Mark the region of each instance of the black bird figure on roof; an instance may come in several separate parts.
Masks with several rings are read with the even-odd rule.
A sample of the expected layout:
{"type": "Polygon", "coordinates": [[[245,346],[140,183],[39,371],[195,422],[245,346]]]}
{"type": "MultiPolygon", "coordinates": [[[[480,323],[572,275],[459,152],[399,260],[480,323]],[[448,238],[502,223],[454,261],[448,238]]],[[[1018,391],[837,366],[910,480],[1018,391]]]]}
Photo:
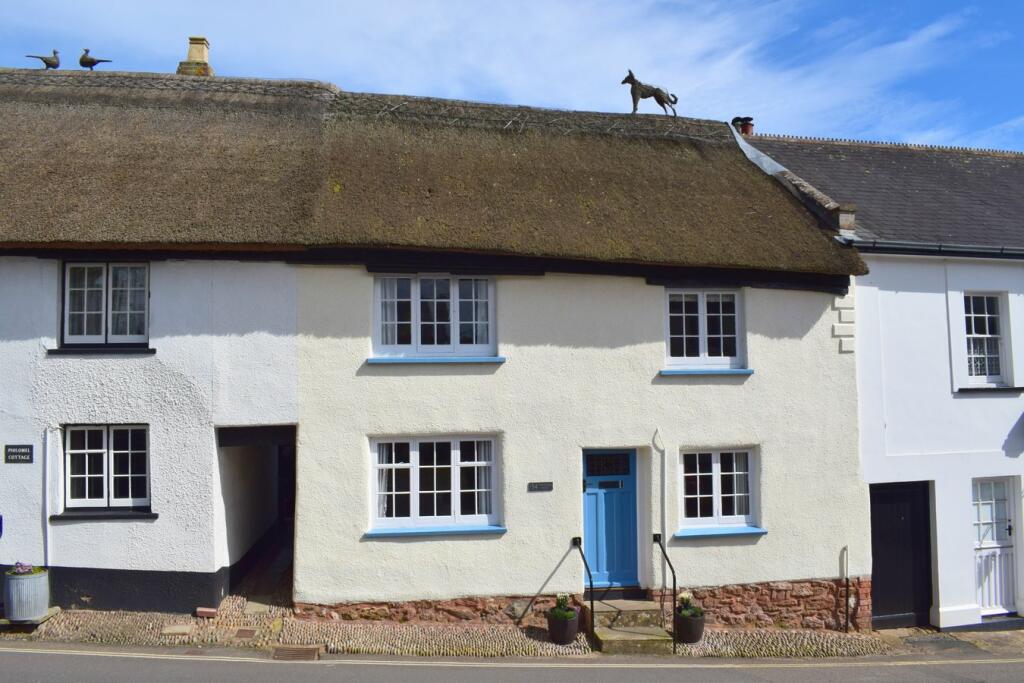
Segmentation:
{"type": "Polygon", "coordinates": [[[44,70],[53,69],[58,69],[60,65],[60,60],[58,51],[54,49],[51,56],[26,55],[26,57],[40,59],[44,65],[44,70]]]}
{"type": "Polygon", "coordinates": [[[92,71],[95,66],[101,63],[109,63],[113,60],[105,59],[100,59],[92,57],[89,53],[91,51],[87,48],[85,48],[79,60],[79,65],[92,71]]]}

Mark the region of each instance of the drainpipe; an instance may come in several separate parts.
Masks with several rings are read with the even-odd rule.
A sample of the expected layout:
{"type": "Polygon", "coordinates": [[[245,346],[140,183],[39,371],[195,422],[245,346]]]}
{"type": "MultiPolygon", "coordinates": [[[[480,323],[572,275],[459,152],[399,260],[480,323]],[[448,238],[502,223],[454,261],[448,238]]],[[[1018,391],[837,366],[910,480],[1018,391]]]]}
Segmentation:
{"type": "Polygon", "coordinates": [[[849,562],[849,550],[848,546],[844,546],[841,552],[843,558],[845,585],[845,627],[844,632],[849,633],[850,623],[850,600],[851,602],[850,589],[849,562]]]}
{"type": "MultiPolygon", "coordinates": [[[[660,438],[660,433],[658,428],[656,428],[651,441],[653,448],[661,453],[660,520],[660,529],[663,539],[669,538],[667,534],[667,513],[666,509],[667,493],[667,451],[662,442],[659,446],[660,438]]],[[[662,557],[663,593],[666,587],[665,582],[665,563],[662,557]]]]}
{"type": "Polygon", "coordinates": [[[51,558],[51,540],[49,516],[50,510],[51,465],[52,461],[50,449],[53,444],[52,428],[46,428],[43,435],[42,464],[42,507],[43,555],[43,566],[49,567],[51,558]]]}

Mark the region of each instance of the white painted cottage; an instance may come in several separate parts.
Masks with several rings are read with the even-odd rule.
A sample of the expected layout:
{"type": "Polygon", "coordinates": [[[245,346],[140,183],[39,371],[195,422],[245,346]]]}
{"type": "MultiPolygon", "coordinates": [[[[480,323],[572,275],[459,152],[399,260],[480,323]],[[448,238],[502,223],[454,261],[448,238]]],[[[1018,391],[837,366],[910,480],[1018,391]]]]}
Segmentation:
{"type": "Polygon", "coordinates": [[[871,486],[874,617],[877,626],[932,624],[944,628],[1005,622],[1008,615],[1024,613],[1021,529],[1024,434],[1024,188],[1024,153],[790,138],[755,135],[747,140],[833,199],[856,204],[856,219],[848,234],[868,262],[870,273],[856,277],[856,315],[861,457],[864,474],[871,486]]]}
{"type": "Polygon", "coordinates": [[[728,124],[682,118],[598,114],[347,93],[321,83],[143,74],[0,70],[0,413],[0,439],[12,456],[0,465],[0,565],[23,561],[49,566],[58,604],[189,611],[237,590],[282,598],[304,610],[332,610],[397,618],[523,618],[519,600],[590,588],[575,538],[580,539],[598,592],[658,594],[672,585],[655,533],[661,536],[678,576],[721,623],[863,628],[870,616],[868,493],[857,459],[855,356],[834,331],[851,306],[850,277],[866,272],[857,252],[840,242],[834,221],[818,218],[743,155],[728,124]]]}

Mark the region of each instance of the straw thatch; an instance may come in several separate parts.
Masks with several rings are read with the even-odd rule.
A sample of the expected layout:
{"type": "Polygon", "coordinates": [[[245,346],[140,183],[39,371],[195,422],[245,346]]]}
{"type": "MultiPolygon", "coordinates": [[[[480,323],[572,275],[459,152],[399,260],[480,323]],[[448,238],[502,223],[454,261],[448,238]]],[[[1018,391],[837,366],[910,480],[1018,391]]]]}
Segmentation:
{"type": "Polygon", "coordinates": [[[785,189],[746,160],[725,123],[690,119],[569,112],[429,99],[343,93],[328,84],[143,74],[0,70],[0,247],[163,245],[169,247],[296,249],[325,246],[452,250],[592,261],[752,269],[841,275],[864,272],[858,255],[837,242],[785,189]]]}

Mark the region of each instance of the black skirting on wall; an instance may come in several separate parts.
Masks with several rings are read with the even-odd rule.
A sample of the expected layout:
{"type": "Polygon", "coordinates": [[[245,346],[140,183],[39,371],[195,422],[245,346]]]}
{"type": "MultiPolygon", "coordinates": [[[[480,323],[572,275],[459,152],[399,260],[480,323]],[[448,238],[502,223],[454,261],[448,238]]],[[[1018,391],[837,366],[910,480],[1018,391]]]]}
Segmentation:
{"type": "MultiPolygon", "coordinates": [[[[155,611],[177,613],[192,613],[198,606],[216,607],[228,593],[230,570],[226,567],[211,573],[193,572],[127,570],[64,567],[49,567],[51,604],[63,608],[112,609],[132,611],[155,611]]],[[[5,571],[10,567],[0,565],[0,570],[5,571]]]]}

